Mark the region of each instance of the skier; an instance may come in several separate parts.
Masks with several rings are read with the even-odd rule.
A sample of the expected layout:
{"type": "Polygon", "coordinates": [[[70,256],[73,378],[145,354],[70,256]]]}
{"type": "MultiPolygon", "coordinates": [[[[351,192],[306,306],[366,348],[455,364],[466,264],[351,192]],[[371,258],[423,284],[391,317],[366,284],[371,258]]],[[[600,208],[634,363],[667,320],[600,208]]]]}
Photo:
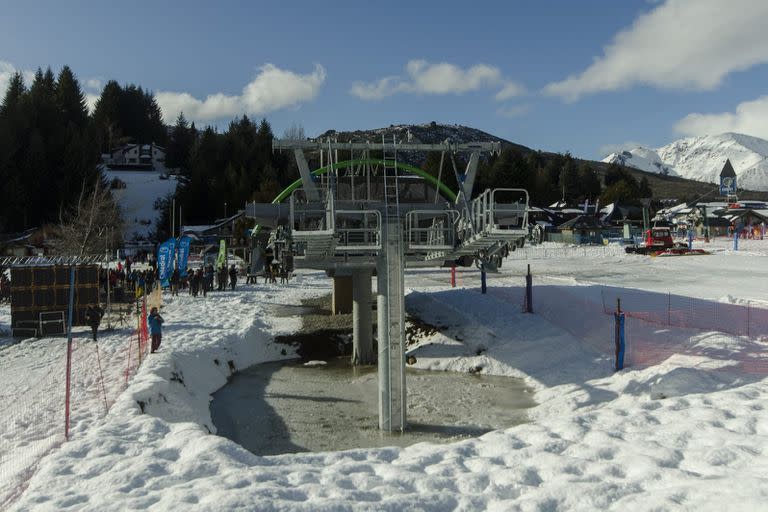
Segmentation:
{"type": "Polygon", "coordinates": [[[147,318],[147,323],[150,331],[151,339],[151,353],[155,353],[159,348],[161,344],[163,318],[158,313],[157,307],[152,307],[149,315],[147,318]]]}

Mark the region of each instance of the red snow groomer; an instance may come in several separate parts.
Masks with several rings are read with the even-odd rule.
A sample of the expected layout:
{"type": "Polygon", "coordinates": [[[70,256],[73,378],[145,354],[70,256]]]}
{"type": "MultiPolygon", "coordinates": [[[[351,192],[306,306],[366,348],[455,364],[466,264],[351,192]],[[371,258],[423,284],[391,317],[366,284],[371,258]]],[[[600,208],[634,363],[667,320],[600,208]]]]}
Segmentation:
{"type": "Polygon", "coordinates": [[[654,256],[676,256],[699,255],[710,254],[702,249],[689,249],[687,244],[680,242],[675,242],[672,237],[670,227],[653,227],[645,230],[643,244],[628,246],[625,249],[626,253],[633,253],[654,256]]]}

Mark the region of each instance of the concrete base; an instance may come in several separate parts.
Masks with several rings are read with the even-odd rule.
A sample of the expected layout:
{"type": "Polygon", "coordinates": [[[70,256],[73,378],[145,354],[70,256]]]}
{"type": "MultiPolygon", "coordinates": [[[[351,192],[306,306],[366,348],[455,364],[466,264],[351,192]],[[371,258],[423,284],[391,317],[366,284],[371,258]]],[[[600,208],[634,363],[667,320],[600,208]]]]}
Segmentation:
{"type": "Polygon", "coordinates": [[[352,275],[353,324],[353,344],[352,365],[369,365],[377,363],[373,348],[372,323],[372,306],[371,302],[372,290],[371,278],[373,273],[369,270],[355,270],[352,275]]]}
{"type": "Polygon", "coordinates": [[[352,293],[352,276],[333,276],[332,303],[332,315],[344,314],[348,314],[352,313],[353,306],[352,293]]]}

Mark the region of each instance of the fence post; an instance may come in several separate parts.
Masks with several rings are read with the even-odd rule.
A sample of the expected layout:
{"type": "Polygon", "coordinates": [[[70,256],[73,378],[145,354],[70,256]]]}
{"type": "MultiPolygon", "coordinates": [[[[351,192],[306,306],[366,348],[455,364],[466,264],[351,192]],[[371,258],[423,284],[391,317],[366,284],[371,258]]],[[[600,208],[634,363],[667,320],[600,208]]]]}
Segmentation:
{"type": "Polygon", "coordinates": [[[671,326],[671,292],[668,292],[668,326],[671,326]]]}
{"type": "Polygon", "coordinates": [[[525,313],[533,313],[532,302],[532,276],[530,268],[530,264],[528,264],[528,268],[526,278],[526,284],[525,307],[525,313]]]}
{"type": "Polygon", "coordinates": [[[450,279],[451,287],[454,288],[456,287],[456,266],[454,263],[451,267],[450,272],[450,279]]]}
{"type": "Polygon", "coordinates": [[[615,370],[618,371],[623,369],[624,365],[625,341],[625,331],[624,333],[625,315],[621,310],[620,299],[619,297],[617,300],[617,311],[615,314],[615,370]]]}
{"type": "Polygon", "coordinates": [[[68,336],[67,347],[66,370],[65,410],[65,440],[69,441],[70,411],[71,372],[72,352],[72,342],[73,308],[74,300],[75,278],[75,269],[74,265],[70,265],[70,287],[69,294],[68,317],[68,336]]]}
{"type": "Polygon", "coordinates": [[[733,249],[734,251],[738,251],[738,249],[739,241],[738,243],[739,237],[739,230],[735,229],[734,232],[734,242],[733,249]]]}
{"type": "Polygon", "coordinates": [[[487,289],[486,282],[486,274],[485,269],[483,264],[481,262],[480,270],[481,268],[481,292],[482,294],[486,294],[487,289]]]}

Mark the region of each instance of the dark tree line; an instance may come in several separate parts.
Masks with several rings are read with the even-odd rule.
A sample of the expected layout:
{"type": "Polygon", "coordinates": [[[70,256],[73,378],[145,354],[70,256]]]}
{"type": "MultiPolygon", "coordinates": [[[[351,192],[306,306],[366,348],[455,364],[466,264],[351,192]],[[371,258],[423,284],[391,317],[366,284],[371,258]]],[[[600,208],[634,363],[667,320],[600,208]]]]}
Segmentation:
{"type": "MultiPolygon", "coordinates": [[[[65,65],[57,76],[50,70],[38,70],[31,84],[26,85],[20,73],[14,74],[0,108],[0,232],[14,231],[58,221],[65,211],[93,189],[99,178],[99,154],[129,142],[158,144],[167,147],[166,166],[178,173],[179,183],[175,205],[182,210],[184,224],[208,223],[238,210],[249,200],[269,202],[299,175],[290,153],[274,153],[271,148],[273,133],[268,121],[254,122],[246,116],[234,119],[222,134],[210,126],[200,130],[180,115],[172,128],[163,124],[161,110],[151,92],[132,84],[122,86],[114,81],[107,82],[90,115],[81,86],[70,68],[65,65]]],[[[587,163],[578,161],[569,155],[546,155],[540,152],[523,152],[508,146],[501,154],[481,162],[475,190],[500,187],[527,188],[534,205],[547,205],[563,199],[570,204],[600,199],[602,204],[616,200],[631,202],[651,195],[647,180],[636,181],[624,167],[612,166],[606,173],[603,184],[594,169],[587,163]]],[[[158,239],[168,235],[171,197],[156,204],[163,216],[158,223],[155,234],[158,239]]],[[[445,159],[441,180],[454,190],[458,185],[450,159],[445,159]]],[[[440,154],[428,154],[421,167],[434,176],[438,175],[440,154]]],[[[315,155],[308,155],[310,168],[320,167],[315,155]]],[[[462,173],[466,163],[457,156],[456,167],[462,173]]]]}
{"type": "Polygon", "coordinates": [[[0,232],[16,231],[60,222],[65,217],[71,216],[71,209],[99,188],[106,188],[99,170],[100,154],[127,142],[151,142],[163,144],[167,141],[167,131],[162,122],[162,113],[152,94],[135,85],[120,86],[116,81],[107,82],[91,115],[88,110],[81,85],[70,68],[65,65],[56,76],[49,67],[44,73],[40,68],[28,87],[20,73],[14,74],[0,105],[0,217],[0,232]]]}
{"type": "Polygon", "coordinates": [[[111,80],[106,83],[98,100],[95,105],[92,117],[96,130],[97,141],[100,151],[105,153],[125,143],[154,143],[162,146],[166,145],[168,138],[167,129],[163,122],[162,112],[152,93],[132,84],[121,86],[115,81],[111,80]]]}
{"type": "Polygon", "coordinates": [[[0,181],[2,188],[0,195],[0,231],[16,231],[58,220],[60,213],[80,196],[84,186],[90,189],[95,184],[98,177],[99,148],[95,142],[95,126],[90,122],[84,95],[78,81],[69,67],[64,66],[56,77],[51,70],[38,70],[28,88],[19,72],[13,76],[0,106],[0,181]]]}
{"type": "MultiPolygon", "coordinates": [[[[264,119],[257,123],[245,116],[233,120],[222,134],[209,126],[200,131],[180,114],[170,132],[166,157],[166,167],[177,170],[179,182],[176,199],[176,207],[181,209],[183,224],[206,224],[242,209],[246,201],[270,202],[284,188],[298,177],[297,165],[285,154],[272,152],[273,133],[269,123],[264,119]]],[[[157,204],[161,212],[155,235],[159,239],[167,236],[170,224],[170,197],[157,204]]]]}

